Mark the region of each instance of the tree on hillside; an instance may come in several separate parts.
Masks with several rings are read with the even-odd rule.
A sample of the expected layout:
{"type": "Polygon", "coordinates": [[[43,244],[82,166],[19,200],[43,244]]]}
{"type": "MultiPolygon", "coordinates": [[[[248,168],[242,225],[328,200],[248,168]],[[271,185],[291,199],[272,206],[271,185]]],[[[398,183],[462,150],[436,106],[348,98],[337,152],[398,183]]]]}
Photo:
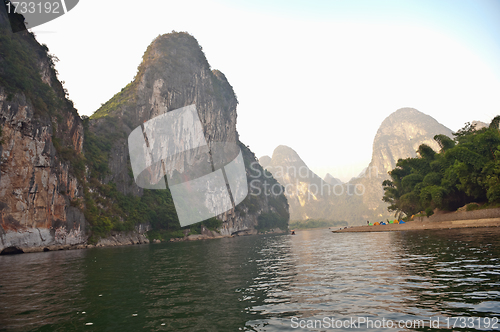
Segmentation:
{"type": "Polygon", "coordinates": [[[438,154],[428,146],[424,144],[419,147],[418,152],[419,157],[415,158],[399,159],[395,169],[389,172],[390,179],[383,182],[385,192],[383,200],[390,204],[388,210],[411,215],[423,210],[430,216],[434,209],[453,211],[462,206],[471,202],[494,204],[500,203],[500,132],[498,128],[500,123],[500,116],[496,116],[492,121],[489,127],[476,130],[474,125],[468,123],[461,129],[454,134],[454,140],[441,134],[434,137],[441,149],[438,154]]]}

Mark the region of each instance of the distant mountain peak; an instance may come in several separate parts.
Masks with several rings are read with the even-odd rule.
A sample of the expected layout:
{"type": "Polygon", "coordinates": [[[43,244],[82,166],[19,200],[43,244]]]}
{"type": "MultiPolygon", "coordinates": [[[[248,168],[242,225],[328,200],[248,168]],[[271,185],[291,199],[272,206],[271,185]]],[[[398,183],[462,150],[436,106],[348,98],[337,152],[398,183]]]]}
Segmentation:
{"type": "Polygon", "coordinates": [[[426,144],[436,151],[439,151],[439,145],[434,139],[435,134],[443,134],[453,138],[451,130],[440,123],[432,117],[413,108],[401,108],[391,114],[383,121],[378,130],[373,143],[372,158],[368,168],[363,176],[358,181],[364,185],[366,189],[366,193],[363,202],[371,209],[377,209],[384,205],[381,200],[383,192],[382,182],[388,178],[387,172],[394,169],[398,160],[417,156],[416,152],[421,144],[426,144]]]}
{"type": "Polygon", "coordinates": [[[371,167],[377,167],[380,173],[385,174],[394,168],[398,159],[402,158],[415,157],[418,147],[422,144],[426,144],[438,152],[439,148],[438,144],[434,141],[433,137],[438,134],[443,134],[452,137],[452,131],[448,128],[441,124],[432,117],[412,108],[401,108],[391,114],[383,121],[378,130],[373,143],[373,147],[371,167]]]}
{"type": "Polygon", "coordinates": [[[306,163],[302,160],[296,151],[289,147],[285,145],[280,145],[273,150],[272,160],[274,166],[286,163],[295,167],[303,167],[301,166],[307,167],[306,163]]]}
{"type": "Polygon", "coordinates": [[[276,155],[285,154],[291,156],[293,156],[299,159],[301,159],[300,158],[297,152],[293,149],[285,145],[280,145],[276,147],[273,152],[273,157],[276,155]]]}
{"type": "Polygon", "coordinates": [[[323,180],[327,183],[331,185],[335,185],[342,184],[344,183],[339,179],[334,177],[329,173],[327,173],[324,178],[323,180]]]}
{"type": "Polygon", "coordinates": [[[269,156],[266,155],[261,157],[258,160],[260,164],[263,168],[265,168],[271,164],[272,160],[269,156]]]}
{"type": "Polygon", "coordinates": [[[473,125],[474,125],[476,130],[478,130],[484,128],[489,127],[489,124],[485,123],[481,121],[474,121],[470,124],[473,125]]]}

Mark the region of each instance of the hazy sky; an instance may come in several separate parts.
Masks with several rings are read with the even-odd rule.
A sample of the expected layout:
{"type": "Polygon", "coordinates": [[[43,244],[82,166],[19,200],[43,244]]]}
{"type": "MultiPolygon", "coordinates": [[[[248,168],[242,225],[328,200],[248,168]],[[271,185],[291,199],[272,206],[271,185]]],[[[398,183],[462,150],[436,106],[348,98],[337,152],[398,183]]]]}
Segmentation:
{"type": "Polygon", "coordinates": [[[89,115],[132,80],[146,48],[156,36],[173,31],[186,31],[193,35],[201,45],[212,68],[221,70],[232,84],[239,100],[237,128],[241,138],[258,156],[271,155],[275,147],[281,144],[291,146],[317,175],[323,176],[328,172],[344,181],[358,174],[370,162],[373,139],[380,124],[389,115],[401,107],[413,107],[431,116],[452,130],[460,129],[465,122],[476,120],[488,122],[500,112],[500,0],[370,0],[236,1],[223,0],[177,1],[160,0],[140,1],[82,1],[72,11],[58,19],[33,29],[39,41],[46,44],[60,60],[56,67],[81,115],[89,115]]]}

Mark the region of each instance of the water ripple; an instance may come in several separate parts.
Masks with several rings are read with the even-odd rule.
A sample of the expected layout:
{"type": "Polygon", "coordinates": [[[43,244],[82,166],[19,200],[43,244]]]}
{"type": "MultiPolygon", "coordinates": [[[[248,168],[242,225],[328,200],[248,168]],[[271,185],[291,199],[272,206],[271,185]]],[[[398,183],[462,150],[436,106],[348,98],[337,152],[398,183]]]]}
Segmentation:
{"type": "Polygon", "coordinates": [[[459,230],[388,233],[332,233],[327,230],[298,231],[296,236],[257,236],[182,243],[164,243],[156,245],[42,253],[0,258],[0,331],[238,331],[290,331],[292,318],[307,319],[366,317],[397,320],[455,317],[500,317],[500,229],[470,229],[459,230]]]}

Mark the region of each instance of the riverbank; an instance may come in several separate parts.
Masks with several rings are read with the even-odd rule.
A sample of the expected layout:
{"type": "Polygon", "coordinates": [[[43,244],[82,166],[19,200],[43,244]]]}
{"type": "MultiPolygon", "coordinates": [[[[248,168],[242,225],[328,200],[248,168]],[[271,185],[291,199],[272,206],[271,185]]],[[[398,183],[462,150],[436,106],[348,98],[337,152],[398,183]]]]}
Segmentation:
{"type": "Polygon", "coordinates": [[[262,233],[258,233],[258,231],[254,229],[241,230],[230,235],[223,235],[215,231],[211,231],[202,226],[202,230],[201,234],[189,234],[187,229],[183,238],[171,238],[168,240],[164,241],[157,239],[149,240],[145,233],[135,232],[112,232],[108,237],[99,239],[99,241],[95,244],[80,243],[78,244],[58,244],[41,247],[42,246],[32,247],[21,247],[13,246],[3,249],[1,254],[3,255],[29,253],[54,251],[63,250],[67,250],[88,249],[100,247],[109,247],[135,245],[168,242],[180,242],[204,240],[225,238],[247,236],[261,234],[280,234],[286,232],[278,228],[262,233]]]}
{"type": "Polygon", "coordinates": [[[336,230],[332,232],[374,232],[397,231],[420,230],[443,229],[466,228],[489,227],[500,227],[500,208],[481,209],[470,211],[466,211],[466,206],[453,212],[448,212],[435,210],[433,215],[429,217],[415,217],[413,221],[409,221],[403,224],[392,224],[372,226],[360,226],[336,230]]]}
{"type": "Polygon", "coordinates": [[[486,218],[484,219],[454,220],[450,221],[431,221],[427,220],[419,221],[410,221],[403,224],[394,224],[371,226],[360,226],[336,230],[333,230],[334,233],[341,232],[378,232],[397,231],[401,231],[443,229],[467,228],[490,227],[500,227],[500,218],[486,218]]]}

